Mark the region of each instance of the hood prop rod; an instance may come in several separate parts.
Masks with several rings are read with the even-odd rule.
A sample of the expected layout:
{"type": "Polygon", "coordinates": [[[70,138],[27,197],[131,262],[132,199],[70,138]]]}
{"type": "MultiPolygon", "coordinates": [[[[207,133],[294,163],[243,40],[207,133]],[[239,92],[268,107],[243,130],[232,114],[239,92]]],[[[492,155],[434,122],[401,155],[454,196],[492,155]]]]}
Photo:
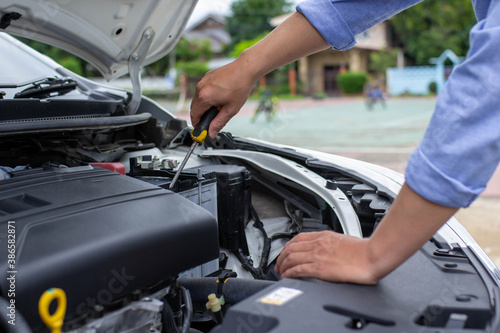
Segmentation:
{"type": "Polygon", "coordinates": [[[132,97],[130,101],[127,106],[127,114],[131,115],[135,114],[140,104],[141,99],[142,95],[141,76],[141,67],[148,53],[148,51],[152,43],[155,33],[153,29],[149,28],[145,30],[139,43],[135,50],[132,53],[129,59],[129,72],[132,84],[133,90],[132,97]]]}

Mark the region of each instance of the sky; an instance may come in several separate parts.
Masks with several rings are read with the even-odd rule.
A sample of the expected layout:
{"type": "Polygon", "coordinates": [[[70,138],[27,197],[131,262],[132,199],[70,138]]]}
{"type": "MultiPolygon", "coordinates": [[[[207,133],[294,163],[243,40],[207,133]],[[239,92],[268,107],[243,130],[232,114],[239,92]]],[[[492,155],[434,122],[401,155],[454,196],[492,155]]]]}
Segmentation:
{"type": "MultiPolygon", "coordinates": [[[[230,13],[230,5],[233,0],[198,0],[198,4],[197,4],[189,21],[188,27],[192,24],[203,18],[206,14],[211,13],[221,14],[225,16],[230,13]]],[[[293,0],[292,2],[296,4],[300,2],[300,0],[293,0]]]]}
{"type": "Polygon", "coordinates": [[[189,26],[194,23],[195,23],[209,13],[213,13],[225,15],[228,15],[230,11],[230,5],[233,0],[199,0],[196,6],[188,23],[188,27],[189,26]]]}

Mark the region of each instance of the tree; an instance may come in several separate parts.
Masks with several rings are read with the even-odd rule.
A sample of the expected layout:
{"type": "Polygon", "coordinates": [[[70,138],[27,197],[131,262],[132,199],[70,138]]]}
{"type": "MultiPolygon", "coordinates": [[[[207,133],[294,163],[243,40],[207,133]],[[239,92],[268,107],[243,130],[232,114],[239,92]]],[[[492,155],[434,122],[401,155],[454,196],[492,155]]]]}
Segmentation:
{"type": "Polygon", "coordinates": [[[236,0],[231,5],[232,16],[227,17],[227,23],[226,28],[231,37],[230,50],[241,40],[251,40],[256,37],[273,30],[269,22],[271,18],[281,15],[289,11],[291,4],[288,0],[275,0],[271,1],[267,0],[236,0]]]}
{"type": "Polygon", "coordinates": [[[399,49],[384,49],[377,52],[370,53],[369,60],[369,69],[376,74],[383,77],[387,68],[391,67],[395,67],[397,64],[397,60],[399,49]]]}
{"type": "Polygon", "coordinates": [[[176,57],[178,60],[187,61],[208,61],[212,59],[214,55],[210,40],[208,39],[197,39],[189,40],[182,38],[175,47],[176,57]]]}
{"type": "MultiPolygon", "coordinates": [[[[177,69],[183,69],[190,66],[185,64],[187,62],[194,62],[198,63],[193,67],[201,68],[200,63],[203,63],[205,67],[207,66],[206,62],[210,60],[215,56],[209,39],[198,39],[188,40],[184,38],[181,38],[174,49],[176,62],[183,62],[177,69]]],[[[170,62],[170,58],[168,55],[151,64],[147,68],[148,74],[153,76],[164,75],[172,64],[170,62]]]]}
{"type": "Polygon", "coordinates": [[[51,58],[62,66],[80,75],[87,76],[94,76],[99,72],[95,69],[84,60],[77,57],[70,53],[56,47],[40,42],[24,38],[16,37],[21,41],[39,52],[51,58]]]}
{"type": "Polygon", "coordinates": [[[256,37],[250,40],[240,40],[234,47],[230,54],[231,57],[237,58],[243,51],[257,43],[266,36],[266,34],[262,34],[262,35],[256,37]]]}
{"type": "Polygon", "coordinates": [[[451,50],[456,54],[460,56],[465,56],[469,47],[468,39],[469,31],[476,22],[476,20],[470,0],[443,0],[439,1],[425,1],[395,16],[391,22],[401,40],[407,54],[411,58],[415,61],[416,65],[429,65],[429,58],[438,56],[447,49],[451,50]]]}

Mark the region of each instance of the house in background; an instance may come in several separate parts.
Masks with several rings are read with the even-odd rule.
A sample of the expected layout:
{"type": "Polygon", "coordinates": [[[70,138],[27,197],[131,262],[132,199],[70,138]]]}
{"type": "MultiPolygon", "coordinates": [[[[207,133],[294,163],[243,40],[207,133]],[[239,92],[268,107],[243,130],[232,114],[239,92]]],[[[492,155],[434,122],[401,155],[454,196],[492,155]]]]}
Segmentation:
{"type": "MultiPolygon", "coordinates": [[[[347,51],[338,51],[330,49],[305,57],[299,60],[297,65],[298,79],[301,83],[300,92],[305,95],[314,95],[318,93],[324,93],[328,95],[339,95],[340,91],[337,81],[337,76],[342,72],[347,70],[352,71],[368,71],[369,57],[370,53],[381,50],[392,45],[388,23],[383,22],[356,36],[357,43],[354,47],[347,51]]],[[[276,17],[271,20],[271,25],[277,26],[292,14],[286,14],[281,16],[276,17]]]]}
{"type": "MultiPolygon", "coordinates": [[[[300,59],[297,63],[297,78],[300,83],[300,93],[311,96],[321,92],[331,96],[339,95],[340,91],[337,81],[337,76],[344,71],[368,71],[370,53],[392,46],[391,31],[388,22],[383,22],[356,36],[357,44],[351,49],[347,51],[338,51],[330,49],[300,59]]],[[[229,44],[231,37],[225,29],[226,20],[223,16],[215,14],[207,14],[186,30],[182,37],[188,40],[205,39],[210,40],[215,58],[209,62],[209,68],[214,69],[226,64],[233,60],[232,58],[222,58],[225,45],[229,44]]],[[[292,14],[286,14],[273,18],[270,22],[272,26],[277,26],[292,14]]]]}
{"type": "Polygon", "coordinates": [[[215,58],[221,58],[225,45],[229,44],[231,37],[225,29],[226,20],[223,16],[215,14],[208,14],[195,23],[185,31],[182,37],[189,41],[197,39],[200,40],[209,39],[214,53],[215,58]]]}

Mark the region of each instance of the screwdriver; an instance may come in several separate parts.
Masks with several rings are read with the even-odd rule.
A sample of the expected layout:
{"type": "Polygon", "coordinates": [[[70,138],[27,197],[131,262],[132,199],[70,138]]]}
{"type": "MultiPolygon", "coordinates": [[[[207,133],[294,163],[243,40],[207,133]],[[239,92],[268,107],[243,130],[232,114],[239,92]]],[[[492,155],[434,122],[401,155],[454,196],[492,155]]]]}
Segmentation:
{"type": "Polygon", "coordinates": [[[213,106],[203,114],[199,122],[193,130],[192,129],[191,136],[193,142],[187,154],[182,162],[173,179],[169,186],[169,189],[172,189],[177,181],[190,156],[198,144],[202,144],[207,136],[209,126],[211,122],[217,115],[219,111],[218,107],[213,106]]]}

